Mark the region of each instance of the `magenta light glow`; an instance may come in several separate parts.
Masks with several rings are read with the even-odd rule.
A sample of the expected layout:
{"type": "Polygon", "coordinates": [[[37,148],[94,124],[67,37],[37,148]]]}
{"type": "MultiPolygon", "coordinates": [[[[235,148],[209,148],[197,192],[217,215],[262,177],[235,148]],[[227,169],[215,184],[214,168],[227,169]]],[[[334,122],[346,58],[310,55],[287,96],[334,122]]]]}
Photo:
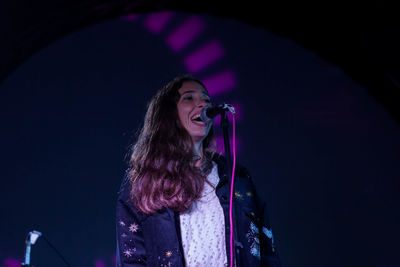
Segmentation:
{"type": "Polygon", "coordinates": [[[184,63],[188,71],[194,73],[199,71],[208,66],[219,59],[224,55],[224,50],[222,46],[219,42],[214,40],[209,42],[188,56],[184,59],[184,63]]]}
{"type": "Polygon", "coordinates": [[[228,91],[232,90],[237,84],[234,73],[230,70],[226,70],[226,71],[221,72],[213,76],[206,78],[203,79],[203,82],[209,92],[210,96],[214,96],[219,95],[228,91]]]}
{"type": "Polygon", "coordinates": [[[166,42],[174,51],[179,52],[185,47],[198,35],[205,29],[205,23],[196,16],[192,16],[187,19],[167,37],[166,42]]]}
{"type": "Polygon", "coordinates": [[[100,260],[96,260],[95,263],[95,267],[105,267],[106,266],[104,262],[100,260]]]}
{"type": "Polygon", "coordinates": [[[6,258],[4,261],[4,266],[2,267],[20,267],[21,265],[21,261],[19,261],[13,258],[6,258]]]}
{"type": "Polygon", "coordinates": [[[145,27],[147,28],[153,33],[157,34],[161,32],[166,26],[174,14],[173,12],[168,11],[166,12],[162,12],[151,14],[147,17],[144,23],[145,27]]]}
{"type": "MultiPolygon", "coordinates": [[[[217,136],[215,137],[217,145],[216,148],[216,152],[220,154],[225,155],[224,139],[223,136],[217,136]]],[[[238,154],[241,148],[241,141],[236,135],[236,154],[238,154]]],[[[232,147],[233,141],[231,136],[230,139],[230,150],[232,154],[233,152],[232,147]]]]}

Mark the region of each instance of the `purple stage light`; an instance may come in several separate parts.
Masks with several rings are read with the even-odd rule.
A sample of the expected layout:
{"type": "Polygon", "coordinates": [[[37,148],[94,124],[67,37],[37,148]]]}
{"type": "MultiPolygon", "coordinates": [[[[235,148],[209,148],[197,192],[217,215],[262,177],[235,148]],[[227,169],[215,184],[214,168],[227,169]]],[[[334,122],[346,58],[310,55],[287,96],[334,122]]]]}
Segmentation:
{"type": "Polygon", "coordinates": [[[216,96],[231,90],[236,87],[237,83],[233,71],[229,70],[226,70],[215,75],[207,78],[202,79],[204,84],[207,88],[209,92],[210,96],[216,96]]]}
{"type": "Polygon", "coordinates": [[[198,35],[204,30],[205,26],[204,22],[195,16],[192,16],[187,19],[167,37],[166,42],[174,51],[179,52],[185,47],[198,35]]]}
{"type": "Polygon", "coordinates": [[[213,40],[208,43],[197,50],[188,56],[184,59],[184,63],[186,67],[189,72],[195,73],[199,71],[221,58],[224,54],[224,50],[221,44],[217,41],[213,40]]]}
{"type": "Polygon", "coordinates": [[[96,260],[95,263],[95,267],[105,267],[106,266],[104,262],[100,260],[96,260]]]}
{"type": "Polygon", "coordinates": [[[157,34],[161,32],[165,27],[174,14],[173,12],[168,11],[166,12],[162,12],[151,14],[147,17],[144,23],[145,27],[149,29],[151,32],[157,34]]]}
{"type": "Polygon", "coordinates": [[[21,265],[21,261],[19,261],[13,258],[6,258],[4,261],[4,266],[2,267],[20,267],[21,265]]]}

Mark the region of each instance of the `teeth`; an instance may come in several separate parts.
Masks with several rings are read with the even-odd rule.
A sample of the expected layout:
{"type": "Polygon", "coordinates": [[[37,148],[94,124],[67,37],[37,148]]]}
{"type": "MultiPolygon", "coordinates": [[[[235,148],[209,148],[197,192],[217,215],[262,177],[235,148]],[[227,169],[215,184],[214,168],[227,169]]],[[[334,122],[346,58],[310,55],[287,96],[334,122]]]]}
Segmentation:
{"type": "Polygon", "coordinates": [[[194,116],[193,115],[192,120],[196,119],[200,117],[200,114],[198,114],[194,116]]]}
{"type": "Polygon", "coordinates": [[[191,119],[193,121],[195,121],[199,123],[204,123],[201,118],[200,115],[201,114],[196,114],[198,115],[194,115],[191,119]]]}

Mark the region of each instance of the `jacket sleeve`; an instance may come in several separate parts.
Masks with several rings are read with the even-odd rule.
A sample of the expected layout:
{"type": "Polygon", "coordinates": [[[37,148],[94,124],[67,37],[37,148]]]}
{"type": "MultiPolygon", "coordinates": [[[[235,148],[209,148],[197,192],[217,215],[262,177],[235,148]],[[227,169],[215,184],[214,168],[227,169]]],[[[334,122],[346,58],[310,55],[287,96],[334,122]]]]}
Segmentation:
{"type": "Polygon", "coordinates": [[[280,267],[281,263],[275,246],[273,233],[270,225],[269,218],[265,202],[264,201],[261,207],[262,209],[261,214],[262,214],[259,231],[260,245],[261,266],[276,267],[280,267]]]}
{"type": "MultiPolygon", "coordinates": [[[[117,248],[116,257],[117,267],[133,267],[146,266],[146,253],[142,229],[141,228],[141,221],[136,210],[133,207],[129,198],[129,190],[128,186],[121,186],[116,209],[117,214],[116,219],[117,248]]],[[[122,185],[126,184],[126,177],[122,185]]]]}
{"type": "Polygon", "coordinates": [[[249,191],[254,193],[255,201],[257,209],[258,215],[258,229],[254,232],[257,232],[260,248],[259,254],[262,267],[281,267],[281,262],[276,249],[274,241],[274,237],[272,231],[268,213],[266,203],[263,198],[261,198],[248,170],[239,164],[238,169],[239,176],[246,177],[248,183],[247,183],[250,187],[249,191]]]}

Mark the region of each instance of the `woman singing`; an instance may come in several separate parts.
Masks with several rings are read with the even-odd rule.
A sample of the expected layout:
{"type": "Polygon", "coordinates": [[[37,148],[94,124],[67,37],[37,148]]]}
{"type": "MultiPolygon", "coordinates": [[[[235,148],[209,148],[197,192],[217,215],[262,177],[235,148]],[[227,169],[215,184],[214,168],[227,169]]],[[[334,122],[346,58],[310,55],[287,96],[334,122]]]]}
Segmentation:
{"type": "MultiPolygon", "coordinates": [[[[230,255],[229,198],[228,169],[225,158],[215,153],[215,142],[213,136],[212,121],[207,123],[202,121],[199,116],[203,108],[211,103],[209,95],[203,83],[190,76],[182,76],[175,79],[158,91],[149,104],[144,120],[144,124],[137,141],[132,148],[129,166],[119,192],[117,206],[117,266],[122,267],[144,266],[205,267],[219,267],[228,266],[230,255]]],[[[275,250],[272,234],[265,208],[265,204],[258,196],[250,176],[245,168],[236,165],[235,186],[236,209],[235,220],[238,252],[236,256],[236,266],[281,266],[275,250]]]]}

